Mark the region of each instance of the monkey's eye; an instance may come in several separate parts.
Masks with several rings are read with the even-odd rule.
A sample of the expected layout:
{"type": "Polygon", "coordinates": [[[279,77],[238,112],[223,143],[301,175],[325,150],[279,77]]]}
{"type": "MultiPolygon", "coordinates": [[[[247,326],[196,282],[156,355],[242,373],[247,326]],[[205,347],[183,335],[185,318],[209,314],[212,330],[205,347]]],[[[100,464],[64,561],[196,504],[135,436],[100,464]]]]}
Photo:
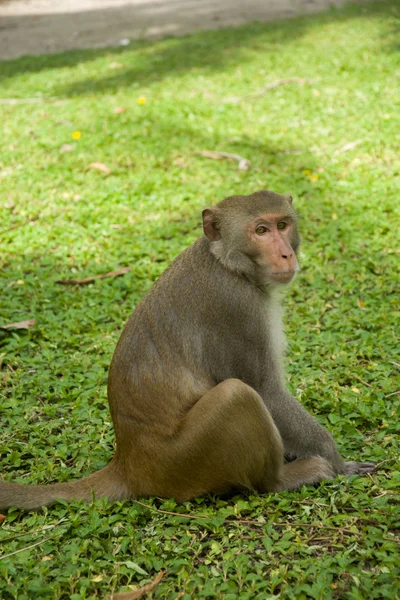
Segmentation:
{"type": "Polygon", "coordinates": [[[283,230],[287,228],[287,223],[283,221],[277,223],[277,229],[279,230],[283,230]]]}
{"type": "Polygon", "coordinates": [[[255,230],[255,231],[257,235],[261,235],[265,234],[268,230],[268,228],[264,225],[258,225],[255,230]]]}

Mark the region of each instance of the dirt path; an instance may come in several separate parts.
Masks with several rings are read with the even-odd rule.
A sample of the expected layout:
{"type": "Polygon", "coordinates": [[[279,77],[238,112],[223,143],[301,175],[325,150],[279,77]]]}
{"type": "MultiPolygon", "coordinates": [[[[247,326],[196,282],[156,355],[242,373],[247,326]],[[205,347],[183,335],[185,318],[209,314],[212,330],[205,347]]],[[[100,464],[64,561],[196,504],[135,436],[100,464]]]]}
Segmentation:
{"type": "Polygon", "coordinates": [[[235,25],[256,20],[266,21],[281,17],[288,17],[303,12],[314,12],[332,5],[341,5],[344,0],[57,0],[0,0],[0,59],[9,59],[28,54],[54,53],[69,49],[118,45],[124,40],[146,37],[153,37],[171,34],[178,35],[201,29],[221,28],[228,25],[235,25]]]}

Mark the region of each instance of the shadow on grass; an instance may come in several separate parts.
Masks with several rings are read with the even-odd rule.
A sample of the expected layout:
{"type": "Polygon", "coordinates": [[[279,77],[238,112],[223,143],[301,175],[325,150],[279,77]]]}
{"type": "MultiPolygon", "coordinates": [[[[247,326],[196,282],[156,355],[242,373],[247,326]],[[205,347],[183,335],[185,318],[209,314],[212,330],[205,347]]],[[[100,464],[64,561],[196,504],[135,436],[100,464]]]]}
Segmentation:
{"type": "MultiPolygon", "coordinates": [[[[64,96],[86,95],[92,93],[112,92],[129,86],[133,83],[146,85],[198,69],[205,71],[223,71],[235,65],[244,65],[254,52],[269,53],[279,53],[281,47],[304,35],[310,30],[334,22],[363,17],[380,17],[393,15],[394,19],[388,26],[390,38],[396,38],[396,32],[400,33],[400,21],[395,21],[400,15],[400,4],[391,0],[383,0],[372,4],[351,5],[341,10],[332,10],[324,13],[268,23],[260,23],[234,28],[208,31],[182,37],[165,38],[157,41],[145,40],[132,42],[129,48],[108,48],[68,52],[55,55],[44,55],[37,57],[28,57],[0,63],[0,73],[3,80],[14,77],[22,73],[32,73],[66,67],[71,67],[106,56],[115,60],[123,60],[125,68],[119,69],[111,75],[100,76],[98,72],[95,79],[89,78],[59,87],[56,91],[57,95],[64,96]]],[[[393,51],[400,49],[399,42],[390,43],[383,41],[387,48],[393,51]]],[[[66,15],[54,15],[54,19],[62,20],[66,15]]]]}
{"type": "MultiPolygon", "coordinates": [[[[257,133],[242,133],[227,140],[224,129],[211,129],[195,127],[190,119],[179,113],[160,114],[156,112],[147,114],[145,127],[152,135],[139,132],[141,146],[137,151],[137,165],[130,131],[134,132],[139,125],[127,115],[119,127],[126,133],[112,147],[107,163],[112,173],[104,179],[95,171],[85,171],[85,166],[91,161],[89,153],[83,160],[81,156],[57,154],[57,159],[47,161],[44,153],[41,158],[40,178],[34,181],[28,190],[24,190],[20,215],[16,211],[0,228],[0,236],[6,241],[18,238],[22,247],[26,238],[27,245],[32,246],[31,238],[40,237],[42,228],[51,230],[54,235],[49,237],[48,247],[39,243],[33,251],[3,257],[2,272],[14,272],[16,280],[33,267],[40,273],[42,262],[46,271],[50,263],[55,279],[70,278],[71,266],[80,270],[82,276],[91,274],[83,255],[71,264],[71,256],[69,231],[74,239],[79,231],[79,247],[88,247],[90,256],[97,251],[98,255],[104,257],[104,264],[100,271],[112,271],[119,265],[128,265],[135,260],[132,254],[132,240],[146,252],[149,240],[167,240],[176,236],[184,240],[186,235],[201,234],[201,209],[235,193],[249,194],[261,189],[273,189],[278,192],[303,197],[315,192],[315,186],[304,177],[303,168],[314,171],[320,163],[318,157],[308,148],[306,139],[294,146],[289,142],[261,138],[257,133]],[[242,155],[251,162],[251,170],[239,172],[237,162],[226,160],[211,160],[195,153],[200,150],[218,150],[242,155]],[[86,196],[84,202],[76,203],[72,212],[70,201],[63,201],[62,196],[72,185],[86,196]],[[99,223],[109,224],[120,217],[122,228],[109,231],[116,245],[113,249],[108,236],[98,235],[99,223]],[[43,207],[43,196],[51,194],[54,176],[63,183],[54,197],[53,207],[49,213],[47,202],[43,207]],[[152,212],[163,214],[163,228],[158,219],[146,219],[145,215],[152,212]],[[171,209],[170,202],[173,197],[180,199],[180,204],[171,209]],[[157,197],[157,207],[153,208],[154,197],[157,197]],[[120,210],[121,203],[127,210],[120,210]]],[[[49,157],[55,156],[51,146],[45,150],[49,157]]]]}

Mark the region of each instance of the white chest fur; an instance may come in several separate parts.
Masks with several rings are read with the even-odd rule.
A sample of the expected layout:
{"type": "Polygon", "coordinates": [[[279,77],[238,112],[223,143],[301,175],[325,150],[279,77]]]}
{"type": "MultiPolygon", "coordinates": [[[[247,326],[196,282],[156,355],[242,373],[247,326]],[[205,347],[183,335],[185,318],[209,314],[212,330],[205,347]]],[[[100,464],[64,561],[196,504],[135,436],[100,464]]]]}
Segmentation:
{"type": "Polygon", "coordinates": [[[267,327],[269,342],[270,347],[274,349],[273,353],[281,362],[286,346],[286,342],[283,329],[283,313],[282,300],[283,290],[279,287],[275,287],[270,289],[265,302],[267,327]]]}

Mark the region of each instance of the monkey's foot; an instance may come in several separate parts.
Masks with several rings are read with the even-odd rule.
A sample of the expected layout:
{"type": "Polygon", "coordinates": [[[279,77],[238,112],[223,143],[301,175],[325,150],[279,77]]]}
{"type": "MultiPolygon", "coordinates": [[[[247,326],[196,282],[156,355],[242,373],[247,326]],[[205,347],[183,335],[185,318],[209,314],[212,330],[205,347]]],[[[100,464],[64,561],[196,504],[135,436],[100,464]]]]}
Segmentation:
{"type": "Polygon", "coordinates": [[[285,463],[289,463],[292,462],[298,458],[294,453],[286,452],[285,451],[284,457],[284,461],[285,463]]]}
{"type": "Polygon", "coordinates": [[[364,463],[352,461],[349,462],[345,462],[343,474],[348,475],[357,474],[361,474],[359,475],[370,473],[375,471],[376,465],[372,463],[364,463]]]}

